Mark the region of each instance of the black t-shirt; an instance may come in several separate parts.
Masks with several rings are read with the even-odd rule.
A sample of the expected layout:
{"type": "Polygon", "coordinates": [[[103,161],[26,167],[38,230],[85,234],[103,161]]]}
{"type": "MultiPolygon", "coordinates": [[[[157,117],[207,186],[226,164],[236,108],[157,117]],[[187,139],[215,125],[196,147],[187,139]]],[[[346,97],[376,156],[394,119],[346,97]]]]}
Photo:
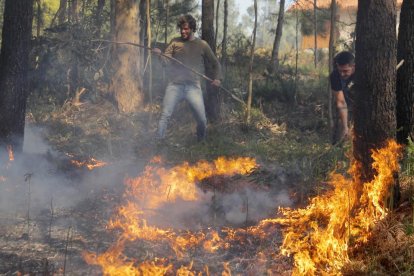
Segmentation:
{"type": "Polygon", "coordinates": [[[339,72],[335,69],[330,75],[330,77],[331,89],[335,91],[343,91],[346,103],[347,103],[348,109],[350,111],[352,107],[353,103],[351,89],[354,83],[353,80],[354,75],[351,75],[351,77],[345,80],[341,79],[340,76],[339,72]]]}

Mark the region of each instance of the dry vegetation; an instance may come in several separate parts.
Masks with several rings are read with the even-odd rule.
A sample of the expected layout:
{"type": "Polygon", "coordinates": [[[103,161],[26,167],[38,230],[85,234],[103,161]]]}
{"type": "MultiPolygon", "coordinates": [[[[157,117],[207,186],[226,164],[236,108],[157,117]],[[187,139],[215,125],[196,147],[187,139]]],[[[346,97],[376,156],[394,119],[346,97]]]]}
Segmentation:
{"type": "MultiPolygon", "coordinates": [[[[285,190],[294,206],[306,206],[308,197],[323,194],[328,188],[325,181],[332,170],[345,174],[350,162],[346,156],[351,144],[330,146],[324,95],[325,77],[319,72],[304,73],[300,81],[296,104],[286,101],[290,97],[286,92],[291,77],[288,70],[285,80],[273,82],[277,96],[269,99],[273,86],[258,80],[255,93],[261,96],[252,112],[252,124],[247,128],[243,125],[243,111],[227,97],[222,121],[208,126],[208,137],[206,143],[197,143],[194,134],[195,126],[187,105],[181,105],[174,115],[169,130],[167,143],[163,145],[154,144],[154,134],[158,120],[161,91],[155,92],[156,103],[137,113],[128,115],[118,113],[111,102],[94,91],[86,91],[76,102],[68,101],[61,105],[51,104],[40,97],[34,96],[28,117],[30,127],[40,127],[42,135],[48,145],[48,151],[40,155],[27,154],[16,158],[35,164],[41,158],[51,167],[46,170],[63,183],[53,185],[70,187],[77,192],[66,196],[64,191],[59,195],[73,202],[60,207],[57,199],[50,198],[36,205],[31,200],[28,182],[21,179],[27,167],[16,162],[9,165],[21,169],[17,173],[4,166],[2,170],[2,194],[21,197],[19,209],[1,215],[0,240],[0,273],[13,276],[17,273],[87,275],[101,274],[100,267],[85,264],[82,252],[104,253],[118,238],[119,230],[108,231],[107,224],[118,206],[124,203],[124,177],[139,175],[154,156],[160,155],[167,169],[186,161],[193,164],[202,159],[213,161],[219,156],[250,156],[256,159],[260,167],[247,176],[219,177],[208,179],[197,184],[204,189],[223,194],[230,194],[248,188],[268,193],[276,203],[279,191],[285,190]],[[71,160],[86,161],[93,158],[107,162],[105,166],[90,170],[75,165],[71,160]]],[[[349,275],[373,273],[383,275],[412,274],[413,242],[412,177],[409,162],[405,162],[401,176],[403,196],[402,204],[374,229],[369,243],[351,250],[351,262],[345,266],[342,272],[349,275]]],[[[231,242],[228,249],[209,256],[195,247],[181,259],[171,257],[174,267],[170,273],[190,264],[193,271],[205,271],[207,265],[212,276],[230,270],[234,275],[282,274],[289,275],[292,271],[292,259],[280,255],[281,235],[277,226],[268,226],[265,237],[244,234],[231,242]]],[[[167,244],[136,241],[128,245],[124,253],[136,264],[169,251],[167,244]]],[[[242,229],[257,224],[258,220],[246,220],[240,225],[234,225],[222,218],[218,230],[236,226],[242,229]]],[[[213,198],[209,205],[216,216],[219,211],[213,198]]],[[[202,227],[209,228],[208,224],[218,221],[208,220],[202,227]]],[[[40,169],[33,171],[36,177],[40,169]]]]}

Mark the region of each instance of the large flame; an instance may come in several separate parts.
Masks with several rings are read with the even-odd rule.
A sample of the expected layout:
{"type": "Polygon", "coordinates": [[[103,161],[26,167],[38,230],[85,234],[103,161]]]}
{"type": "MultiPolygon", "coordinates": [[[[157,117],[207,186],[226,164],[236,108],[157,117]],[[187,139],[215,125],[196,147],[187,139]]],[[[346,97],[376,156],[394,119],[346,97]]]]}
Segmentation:
{"type": "MultiPolygon", "coordinates": [[[[125,204],[118,208],[116,214],[109,223],[108,228],[121,230],[118,242],[101,255],[85,253],[85,260],[90,264],[99,265],[105,275],[162,275],[166,274],[187,275],[209,274],[209,267],[205,266],[204,271],[196,270],[191,262],[176,268],[167,258],[142,262],[131,259],[124,255],[125,243],[136,240],[146,241],[164,248],[169,248],[175,259],[186,258],[193,248],[202,249],[209,255],[221,249],[226,250],[231,242],[243,244],[249,236],[264,240],[275,233],[271,228],[281,224],[284,237],[280,252],[285,255],[294,255],[294,267],[293,274],[302,275],[329,274],[337,275],[349,260],[349,247],[358,245],[368,240],[372,226],[388,214],[387,197],[394,182],[394,175],[399,170],[400,146],[391,140],[385,148],[373,152],[373,168],[377,171],[374,179],[368,183],[359,183],[356,177],[348,178],[332,172],[329,183],[332,188],[329,192],[311,199],[307,208],[295,209],[284,208],[280,210],[281,217],[262,220],[258,225],[243,229],[225,228],[218,232],[212,229],[200,231],[181,231],[171,228],[159,228],[148,223],[145,216],[149,211],[154,210],[167,203],[172,203],[178,200],[193,201],[199,200],[201,195],[195,183],[204,179],[216,175],[246,174],[256,167],[255,160],[248,158],[227,159],[220,158],[211,163],[201,161],[193,165],[187,163],[168,169],[160,166],[160,160],[155,158],[140,177],[126,179],[125,204]]],[[[356,176],[359,170],[358,164],[354,163],[349,170],[349,175],[356,176]]],[[[228,263],[223,263],[224,268],[221,275],[232,275],[228,263]]]]}
{"type": "MultiPolygon", "coordinates": [[[[349,179],[337,174],[332,174],[330,184],[334,189],[323,195],[313,198],[308,206],[303,209],[282,209],[283,218],[275,220],[285,226],[283,230],[284,238],[281,252],[286,255],[294,254],[295,275],[311,275],[323,273],[338,274],[345,263],[349,261],[348,250],[351,239],[355,242],[365,242],[369,237],[370,231],[376,222],[385,217],[388,212],[386,201],[390,189],[394,183],[394,176],[399,168],[398,161],[400,157],[400,147],[395,141],[389,141],[385,148],[373,152],[372,156],[374,161],[373,167],[376,171],[376,177],[369,183],[359,183],[354,179],[349,179]],[[358,192],[360,186],[363,186],[361,198],[358,192]]],[[[357,164],[353,164],[349,171],[350,175],[355,175],[358,170],[357,164]]]]}
{"type": "MultiPolygon", "coordinates": [[[[168,169],[160,166],[161,160],[157,157],[152,160],[150,165],[146,167],[142,175],[136,178],[125,179],[126,189],[124,196],[127,202],[117,209],[116,216],[108,223],[108,228],[122,230],[118,243],[100,256],[88,253],[83,254],[87,263],[101,266],[104,274],[115,275],[143,275],[143,266],[149,267],[154,271],[152,275],[164,275],[166,271],[171,270],[172,266],[166,263],[159,264],[154,262],[134,265],[134,261],[128,261],[122,253],[124,249],[126,241],[141,240],[163,242],[168,245],[178,258],[183,257],[189,249],[198,246],[211,253],[226,245],[215,230],[210,229],[206,232],[177,231],[173,229],[163,229],[148,225],[144,215],[150,210],[155,210],[164,204],[176,202],[176,200],[193,201],[200,200],[201,193],[195,183],[212,176],[221,175],[247,174],[257,166],[255,160],[251,158],[240,158],[230,159],[221,157],[213,162],[201,161],[193,165],[187,163],[168,169]]],[[[196,275],[192,271],[192,263],[187,266],[182,266],[176,271],[176,275],[196,275]]],[[[227,264],[224,264],[224,273],[230,274],[227,264]]]]}

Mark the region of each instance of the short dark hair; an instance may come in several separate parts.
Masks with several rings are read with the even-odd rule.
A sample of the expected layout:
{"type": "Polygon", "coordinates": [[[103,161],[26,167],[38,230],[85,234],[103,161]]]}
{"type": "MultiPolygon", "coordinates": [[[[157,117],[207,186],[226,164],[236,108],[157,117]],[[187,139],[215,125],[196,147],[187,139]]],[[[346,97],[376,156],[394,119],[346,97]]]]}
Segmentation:
{"type": "Polygon", "coordinates": [[[197,27],[196,25],[196,21],[192,15],[187,14],[187,15],[180,16],[179,20],[178,18],[177,27],[180,28],[181,28],[183,24],[188,23],[189,26],[192,31],[195,32],[197,27]]]}
{"type": "Polygon", "coordinates": [[[344,65],[348,65],[346,64],[353,65],[355,62],[355,58],[353,54],[351,52],[347,51],[342,51],[336,55],[334,59],[334,63],[341,66],[344,65]]]}

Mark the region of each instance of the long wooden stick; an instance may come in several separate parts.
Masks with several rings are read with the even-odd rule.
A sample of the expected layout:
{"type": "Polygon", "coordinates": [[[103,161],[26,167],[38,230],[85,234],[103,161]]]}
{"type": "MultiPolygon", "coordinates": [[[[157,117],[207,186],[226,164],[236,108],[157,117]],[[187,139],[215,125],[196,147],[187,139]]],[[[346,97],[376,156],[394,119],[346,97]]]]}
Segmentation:
{"type": "MultiPolygon", "coordinates": [[[[207,76],[184,64],[184,63],[170,56],[160,53],[159,55],[167,58],[179,64],[185,68],[186,69],[203,78],[208,81],[212,82],[213,80],[207,76]]],[[[138,47],[152,51],[154,49],[150,47],[149,47],[139,44],[131,42],[122,42],[107,40],[96,39],[90,41],[95,42],[103,42],[122,45],[129,45],[133,46],[138,47]]],[[[223,90],[227,93],[235,100],[239,102],[244,106],[246,103],[227,89],[222,86],[218,87],[223,90]]]]}

